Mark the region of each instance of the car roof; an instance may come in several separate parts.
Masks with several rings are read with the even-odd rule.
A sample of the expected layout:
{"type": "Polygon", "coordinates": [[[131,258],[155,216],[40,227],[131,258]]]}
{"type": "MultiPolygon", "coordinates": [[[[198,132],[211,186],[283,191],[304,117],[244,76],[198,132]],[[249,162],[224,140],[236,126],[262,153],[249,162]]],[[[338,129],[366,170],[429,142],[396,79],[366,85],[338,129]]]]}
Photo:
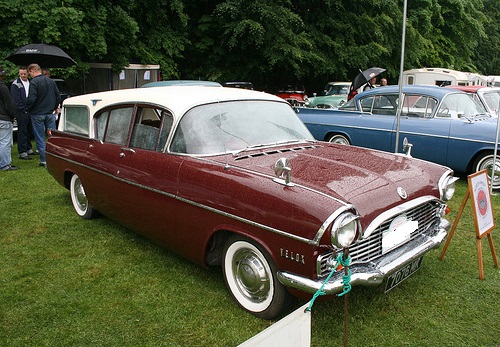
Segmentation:
{"type": "Polygon", "coordinates": [[[63,106],[67,106],[71,105],[88,107],[92,114],[105,107],[116,104],[137,103],[153,104],[165,107],[172,111],[175,114],[182,114],[191,108],[198,105],[233,100],[263,100],[276,101],[286,103],[284,100],[274,95],[258,91],[236,88],[223,88],[200,86],[189,86],[168,86],[144,88],[125,89],[80,95],[64,99],[63,106]]]}
{"type": "Polygon", "coordinates": [[[186,86],[195,85],[202,86],[223,87],[220,83],[212,81],[192,80],[165,80],[163,81],[158,81],[147,83],[143,85],[142,84],[142,88],[156,87],[161,86],[186,86]]]}
{"type": "Polygon", "coordinates": [[[479,90],[487,92],[488,91],[499,91],[500,89],[500,88],[491,87],[478,85],[470,86],[464,86],[455,85],[451,86],[447,86],[447,88],[450,88],[460,90],[466,92],[473,93],[477,93],[479,90]]]}
{"type": "MultiPolygon", "coordinates": [[[[402,93],[415,94],[420,94],[434,96],[441,98],[448,94],[455,93],[462,93],[464,92],[455,89],[447,88],[440,87],[432,85],[402,85],[402,93]]],[[[382,93],[391,94],[399,92],[399,85],[391,85],[389,86],[385,86],[374,88],[368,90],[358,94],[357,97],[361,96],[365,96],[373,94],[378,94],[382,93]]]]}

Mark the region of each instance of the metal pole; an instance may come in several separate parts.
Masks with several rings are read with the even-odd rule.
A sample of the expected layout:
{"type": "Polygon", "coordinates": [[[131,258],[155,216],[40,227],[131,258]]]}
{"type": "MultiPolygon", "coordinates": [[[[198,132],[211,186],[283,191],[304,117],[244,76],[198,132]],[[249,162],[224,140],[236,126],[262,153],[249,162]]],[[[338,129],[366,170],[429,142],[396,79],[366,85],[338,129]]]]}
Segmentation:
{"type": "MultiPolygon", "coordinates": [[[[344,294],[344,333],[343,337],[344,347],[348,347],[348,297],[349,293],[344,294]]],[[[349,251],[348,247],[343,249],[343,254],[342,256],[343,260],[347,259],[349,256],[349,251]]],[[[348,276],[349,272],[349,268],[350,267],[346,266],[344,268],[344,272],[345,276],[348,276]]]]}
{"type": "Polygon", "coordinates": [[[493,195],[493,186],[496,168],[496,164],[497,154],[499,135],[500,121],[500,97],[499,100],[499,106],[497,112],[497,123],[496,136],[494,152],[492,169],[490,185],[490,194],[493,195]]]}
{"type": "Polygon", "coordinates": [[[407,0],[404,0],[404,2],[402,32],[401,56],[399,81],[398,86],[399,84],[398,104],[396,116],[397,125],[396,128],[395,149],[395,153],[398,153],[400,124],[400,117],[402,108],[403,100],[402,95],[403,75],[404,67],[405,45],[405,40],[406,22],[407,4],[407,0]]]}

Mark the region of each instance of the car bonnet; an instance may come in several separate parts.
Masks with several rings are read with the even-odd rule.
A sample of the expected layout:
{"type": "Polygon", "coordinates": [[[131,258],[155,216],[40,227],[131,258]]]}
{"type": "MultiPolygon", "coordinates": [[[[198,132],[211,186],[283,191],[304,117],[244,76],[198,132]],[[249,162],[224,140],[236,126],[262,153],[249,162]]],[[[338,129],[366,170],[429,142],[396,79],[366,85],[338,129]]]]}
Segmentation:
{"type": "Polygon", "coordinates": [[[305,189],[314,191],[322,195],[327,195],[341,202],[354,205],[362,216],[372,215],[372,219],[385,209],[393,207],[407,200],[425,195],[429,195],[439,198],[438,181],[448,168],[422,160],[375,150],[370,150],[359,147],[321,143],[314,145],[291,148],[291,150],[271,153],[264,155],[253,153],[243,154],[235,158],[234,165],[246,170],[250,170],[274,178],[274,167],[276,160],[282,157],[287,158],[291,169],[291,182],[299,189],[305,189]],[[401,188],[408,194],[405,200],[399,192],[401,188]]]}

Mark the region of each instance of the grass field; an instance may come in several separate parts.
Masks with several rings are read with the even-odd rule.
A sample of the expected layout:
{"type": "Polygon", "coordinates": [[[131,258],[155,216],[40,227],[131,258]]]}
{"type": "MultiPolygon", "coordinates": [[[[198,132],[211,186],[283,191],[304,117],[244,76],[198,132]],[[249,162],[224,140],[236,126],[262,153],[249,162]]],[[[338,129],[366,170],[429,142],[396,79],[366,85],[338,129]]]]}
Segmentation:
{"type": "MultiPolygon", "coordinates": [[[[38,167],[38,160],[20,161],[13,150],[14,164],[21,166],[18,172],[0,172],[0,346],[236,346],[274,323],[253,317],[238,307],[225,287],[221,270],[201,268],[163,249],[104,217],[90,221],[82,220],[73,211],[68,191],[56,184],[45,168],[38,167]]],[[[386,295],[383,287],[353,289],[348,298],[348,346],[500,346],[500,270],[494,267],[488,243],[483,239],[485,281],[478,280],[477,251],[471,205],[469,201],[443,261],[438,260],[441,249],[432,251],[425,257],[420,270],[386,295]]],[[[344,299],[335,298],[331,301],[315,303],[312,310],[312,346],[343,346],[344,299]]],[[[457,194],[449,204],[452,210],[448,220],[454,220],[467,188],[466,179],[462,178],[458,184],[457,194]]],[[[492,234],[499,255],[500,236],[495,228],[492,234]]],[[[500,197],[493,196],[494,209],[500,211],[500,197]]]]}

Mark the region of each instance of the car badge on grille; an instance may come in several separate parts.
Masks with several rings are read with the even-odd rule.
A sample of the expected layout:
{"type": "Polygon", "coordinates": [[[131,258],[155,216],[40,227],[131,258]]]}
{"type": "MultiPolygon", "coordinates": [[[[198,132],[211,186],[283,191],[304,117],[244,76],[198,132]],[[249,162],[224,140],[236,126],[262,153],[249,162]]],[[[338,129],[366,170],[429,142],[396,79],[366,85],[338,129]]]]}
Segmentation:
{"type": "Polygon", "coordinates": [[[407,197],[408,197],[406,192],[403,187],[398,187],[397,190],[399,196],[403,199],[407,199],[407,197]]]}

